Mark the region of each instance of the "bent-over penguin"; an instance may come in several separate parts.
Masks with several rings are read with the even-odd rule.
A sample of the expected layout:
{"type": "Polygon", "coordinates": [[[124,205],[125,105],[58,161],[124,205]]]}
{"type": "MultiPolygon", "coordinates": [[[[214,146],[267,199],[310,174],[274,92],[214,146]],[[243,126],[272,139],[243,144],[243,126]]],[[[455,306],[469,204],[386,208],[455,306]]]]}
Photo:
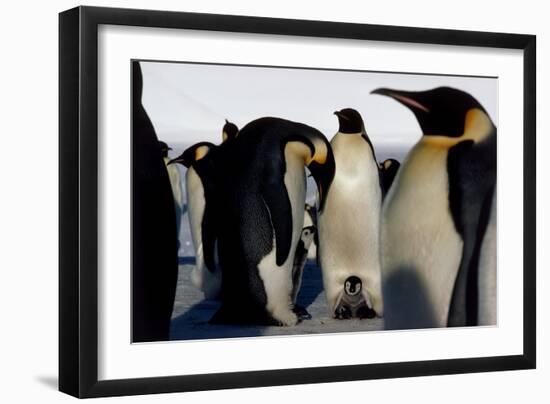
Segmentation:
{"type": "Polygon", "coordinates": [[[243,127],[224,157],[232,156],[232,164],[223,164],[221,186],[217,219],[220,226],[220,236],[218,242],[219,259],[222,270],[222,306],[210,321],[216,323],[241,323],[272,324],[290,326],[299,322],[292,303],[294,253],[303,228],[306,184],[305,167],[307,166],[317,184],[320,195],[320,211],[324,205],[324,195],[329,189],[334,173],[334,161],[330,145],[322,133],[310,126],[278,118],[259,118],[243,127]]]}

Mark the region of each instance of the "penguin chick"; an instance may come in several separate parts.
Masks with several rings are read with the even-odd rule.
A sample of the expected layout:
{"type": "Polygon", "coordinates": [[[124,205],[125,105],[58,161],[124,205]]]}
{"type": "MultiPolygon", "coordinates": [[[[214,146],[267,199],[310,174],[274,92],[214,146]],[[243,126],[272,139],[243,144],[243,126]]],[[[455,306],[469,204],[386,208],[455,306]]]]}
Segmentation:
{"type": "Polygon", "coordinates": [[[325,293],[330,313],[335,314],[338,298],[344,289],[344,281],[353,276],[361,278],[364,293],[372,302],[372,309],[382,318],[384,310],[381,287],[379,224],[382,205],[382,192],[380,183],[379,168],[372,143],[366,131],[363,120],[359,112],[350,107],[334,113],[338,117],[339,129],[331,141],[336,164],[335,174],[330,190],[326,196],[326,209],[319,213],[318,221],[319,237],[319,253],[325,293]]]}
{"type": "Polygon", "coordinates": [[[356,276],[349,276],[344,283],[344,288],[339,297],[334,314],[335,318],[340,319],[347,319],[355,317],[363,319],[364,318],[374,318],[376,315],[375,311],[370,308],[362,292],[362,283],[360,278],[356,276]]]}
{"type": "Polygon", "coordinates": [[[294,312],[298,315],[299,319],[310,319],[311,315],[303,307],[296,305],[296,300],[301,286],[303,270],[308,258],[308,251],[313,241],[316,230],[315,226],[311,225],[303,228],[301,235],[296,248],[292,273],[293,282],[292,299],[294,306],[294,312]]]}

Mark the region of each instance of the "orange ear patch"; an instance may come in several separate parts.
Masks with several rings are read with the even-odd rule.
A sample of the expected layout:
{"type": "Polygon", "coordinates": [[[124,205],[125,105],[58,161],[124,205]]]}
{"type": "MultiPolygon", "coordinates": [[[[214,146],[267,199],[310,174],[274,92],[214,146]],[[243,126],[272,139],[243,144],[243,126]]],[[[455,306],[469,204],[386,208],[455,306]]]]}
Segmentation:
{"type": "Polygon", "coordinates": [[[195,161],[197,161],[203,158],[207,155],[210,150],[210,149],[208,146],[204,145],[203,146],[197,147],[197,149],[195,151],[195,161]]]}

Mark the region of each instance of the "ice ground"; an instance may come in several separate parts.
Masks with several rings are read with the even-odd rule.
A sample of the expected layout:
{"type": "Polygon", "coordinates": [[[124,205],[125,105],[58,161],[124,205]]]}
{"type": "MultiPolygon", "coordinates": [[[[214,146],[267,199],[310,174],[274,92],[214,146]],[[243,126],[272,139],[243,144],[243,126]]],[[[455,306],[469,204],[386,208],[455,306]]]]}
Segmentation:
{"type": "Polygon", "coordinates": [[[304,321],[293,327],[212,325],[207,323],[219,306],[218,302],[210,300],[204,300],[201,292],[191,285],[190,275],[194,260],[190,258],[181,258],[176,296],[171,325],[171,340],[187,340],[240,337],[309,334],[344,332],[369,331],[383,330],[383,319],[347,320],[335,320],[329,314],[322,285],[321,270],[313,263],[309,261],[304,271],[302,286],[298,296],[298,303],[307,309],[312,316],[311,320],[304,321]]]}

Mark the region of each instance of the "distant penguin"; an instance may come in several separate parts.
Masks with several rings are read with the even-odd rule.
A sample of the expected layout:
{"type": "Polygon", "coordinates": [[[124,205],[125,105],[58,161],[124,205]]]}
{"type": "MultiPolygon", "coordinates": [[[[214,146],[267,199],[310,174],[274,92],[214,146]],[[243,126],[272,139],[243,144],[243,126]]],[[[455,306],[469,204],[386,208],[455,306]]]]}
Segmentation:
{"type": "Polygon", "coordinates": [[[362,283],[360,278],[356,276],[351,276],[345,280],[343,290],[341,291],[336,303],[335,316],[338,319],[361,318],[359,319],[369,318],[373,318],[376,316],[376,312],[371,308],[372,304],[370,301],[366,301],[362,293],[362,283]]]}
{"type": "MultiPolygon", "coordinates": [[[[307,203],[305,204],[304,223],[303,227],[315,226],[316,229],[317,219],[317,209],[313,206],[307,203]]],[[[317,254],[318,236],[317,231],[315,231],[313,237],[311,244],[308,249],[307,259],[312,260],[317,260],[317,254]]]]}
{"type": "Polygon", "coordinates": [[[292,300],[297,315],[308,316],[307,312],[305,312],[305,309],[296,305],[296,300],[301,286],[303,271],[308,258],[308,252],[312,244],[316,230],[315,226],[311,225],[302,229],[301,237],[297,244],[294,256],[294,261],[292,273],[293,286],[292,295],[292,300]]]}
{"type": "Polygon", "coordinates": [[[467,92],[447,87],[440,87],[431,90],[416,92],[387,89],[377,89],[373,93],[391,97],[411,110],[419,123],[423,136],[406,157],[384,202],[382,221],[382,248],[383,290],[387,316],[385,320],[386,328],[412,328],[479,325],[479,297],[494,294],[494,290],[479,291],[481,273],[480,257],[496,251],[481,251],[492,207],[496,180],[496,151],[497,129],[481,104],[467,92]]]}
{"type": "Polygon", "coordinates": [[[400,164],[397,160],[389,158],[383,161],[380,165],[380,171],[381,183],[384,197],[386,195],[390,188],[398,171],[400,164]]]}
{"type": "Polygon", "coordinates": [[[132,217],[132,342],[141,342],[169,340],[170,322],[174,303],[178,272],[177,237],[174,205],[169,176],[164,163],[154,128],[141,102],[143,85],[142,73],[139,62],[132,62],[132,207],[131,211],[132,217]]]}
{"type": "MultiPolygon", "coordinates": [[[[180,234],[181,218],[184,206],[183,195],[181,183],[180,173],[176,165],[169,165],[170,159],[168,156],[168,152],[172,150],[164,141],[159,141],[161,152],[164,162],[165,162],[169,177],[174,201],[174,205],[176,216],[176,222],[178,239],[180,234]]],[[[178,249],[180,244],[178,240],[178,249]]]]}
{"type": "Polygon", "coordinates": [[[193,285],[204,292],[205,298],[210,299],[215,299],[219,297],[221,286],[221,272],[215,261],[215,245],[216,241],[215,230],[215,219],[213,211],[213,203],[215,188],[215,180],[211,161],[204,158],[217,146],[208,142],[200,142],[185,150],[182,154],[169,162],[168,166],[177,163],[187,167],[186,176],[186,188],[188,215],[196,262],[191,274],[191,278],[193,285]]]}
{"type": "Polygon", "coordinates": [[[347,108],[336,112],[339,123],[339,130],[331,141],[336,164],[336,171],[330,191],[326,196],[326,205],[324,211],[318,216],[319,242],[319,253],[325,291],[330,312],[334,316],[338,316],[336,312],[338,299],[344,288],[346,279],[352,276],[358,277],[362,283],[362,291],[361,298],[372,303],[372,308],[378,316],[383,316],[383,305],[381,288],[379,232],[379,224],[382,200],[382,192],[380,184],[379,169],[372,144],[366,132],[361,115],[355,110],[347,108]]]}
{"type": "Polygon", "coordinates": [[[237,126],[226,119],[224,125],[222,129],[222,142],[224,142],[228,140],[234,139],[237,137],[239,130],[237,126]]]}
{"type": "Polygon", "coordinates": [[[218,244],[219,259],[222,270],[222,306],[212,319],[213,323],[269,324],[287,326],[295,325],[299,320],[293,304],[293,279],[294,253],[301,236],[303,226],[306,185],[305,167],[308,167],[319,188],[321,211],[334,174],[334,161],[329,143],[319,131],[306,125],[277,118],[261,118],[251,122],[241,129],[237,137],[226,151],[225,158],[232,156],[232,163],[223,165],[220,193],[218,199],[218,223],[221,229],[218,244]]]}

